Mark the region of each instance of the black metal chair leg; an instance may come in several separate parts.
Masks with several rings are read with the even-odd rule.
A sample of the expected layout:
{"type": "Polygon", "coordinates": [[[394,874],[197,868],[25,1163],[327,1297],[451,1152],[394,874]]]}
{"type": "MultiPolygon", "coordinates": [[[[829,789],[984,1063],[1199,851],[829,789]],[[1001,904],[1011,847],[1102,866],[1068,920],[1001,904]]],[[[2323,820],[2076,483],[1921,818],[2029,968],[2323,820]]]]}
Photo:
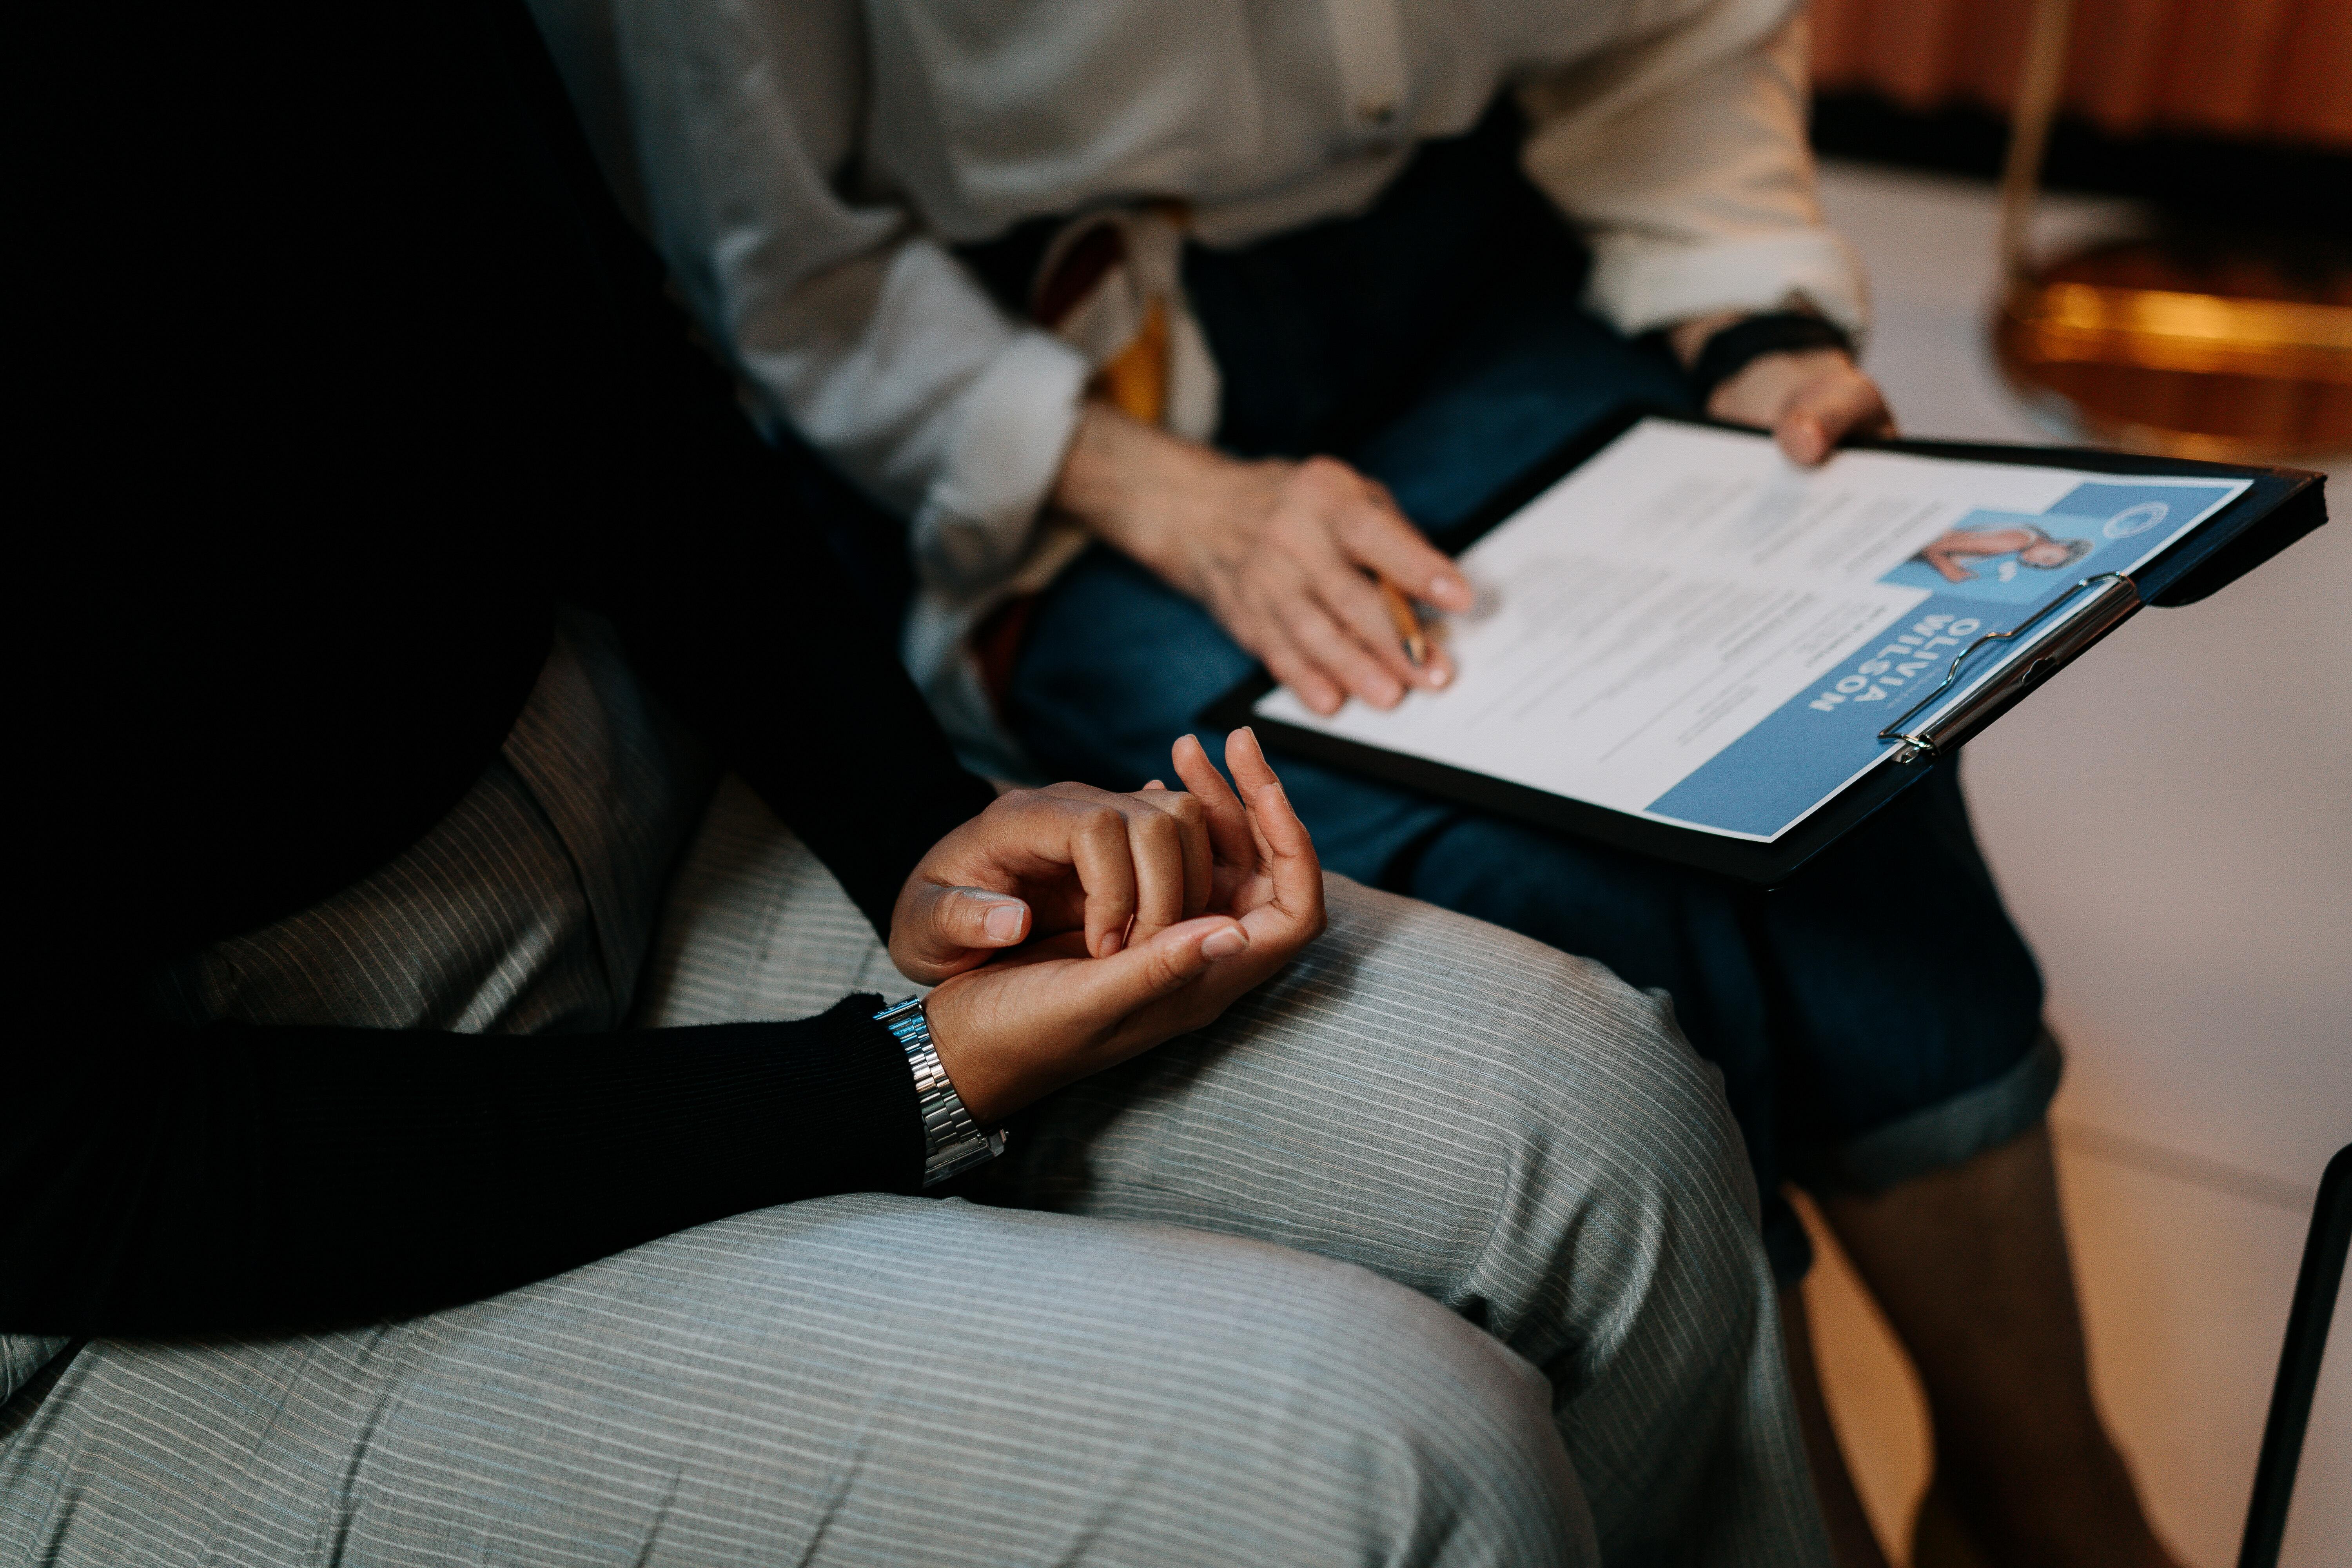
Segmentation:
{"type": "Polygon", "coordinates": [[[2257,1467],[2238,1568],[2277,1568],[2297,1467],[2352,1234],[2352,1145],[2347,1145],[2330,1161],[2322,1180],[2292,1305],[2257,1467]]]}

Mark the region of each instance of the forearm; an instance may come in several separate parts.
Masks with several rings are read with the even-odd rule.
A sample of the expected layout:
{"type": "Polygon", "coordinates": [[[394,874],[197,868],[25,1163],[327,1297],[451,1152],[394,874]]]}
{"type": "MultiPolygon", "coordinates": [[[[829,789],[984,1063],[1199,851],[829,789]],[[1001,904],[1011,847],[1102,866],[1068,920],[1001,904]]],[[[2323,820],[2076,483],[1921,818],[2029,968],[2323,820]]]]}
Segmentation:
{"type": "Polygon", "coordinates": [[[1081,522],[1088,531],[1197,598],[1202,591],[1197,548],[1223,514],[1246,500],[1236,492],[1251,487],[1251,467],[1133,419],[1103,401],[1089,398],[1084,404],[1050,497],[1054,508],[1081,522]]]}
{"type": "Polygon", "coordinates": [[[362,1320],[478,1299],[724,1215],[830,1192],[917,1189],[925,1145],[902,1050],[871,1017],[875,999],[855,996],[814,1019],[591,1036],[509,1037],[340,1029],[126,1027],[58,1053],[13,1107],[0,1179],[10,1198],[0,1216],[0,1331],[53,1333],[254,1331],[362,1320]]]}
{"type": "Polygon", "coordinates": [[[1948,550],[1931,545],[1920,552],[1926,563],[1948,582],[1958,583],[1970,579],[1976,574],[1961,563],[1960,558],[1948,550]]]}

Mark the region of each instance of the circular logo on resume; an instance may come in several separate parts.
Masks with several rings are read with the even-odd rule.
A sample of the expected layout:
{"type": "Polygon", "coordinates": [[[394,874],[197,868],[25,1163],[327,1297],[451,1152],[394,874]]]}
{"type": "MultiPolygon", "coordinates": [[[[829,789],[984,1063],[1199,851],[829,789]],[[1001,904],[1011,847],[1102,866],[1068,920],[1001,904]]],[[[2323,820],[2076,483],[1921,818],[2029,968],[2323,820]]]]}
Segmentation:
{"type": "Polygon", "coordinates": [[[2161,522],[2168,514],[2168,504],[2158,501],[2147,501],[2131,507],[2113,517],[2104,526],[2103,532],[2111,539],[2120,539],[2145,531],[2161,522]]]}

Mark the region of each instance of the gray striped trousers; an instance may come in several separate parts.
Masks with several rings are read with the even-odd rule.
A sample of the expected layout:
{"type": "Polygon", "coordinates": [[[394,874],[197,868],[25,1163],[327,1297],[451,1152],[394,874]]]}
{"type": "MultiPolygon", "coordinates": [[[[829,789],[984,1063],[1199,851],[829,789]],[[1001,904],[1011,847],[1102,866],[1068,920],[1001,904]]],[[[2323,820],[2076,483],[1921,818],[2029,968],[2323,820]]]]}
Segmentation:
{"type": "MultiPolygon", "coordinates": [[[[363,1330],[290,1338],[80,1343],[0,1408],[0,1563],[1126,1564],[1820,1563],[1826,1560],[1780,1358],[1773,1297],[1739,1144],[1710,1073],[1679,1039],[1665,1003],[1526,939],[1333,878],[1329,933],[1218,1024],[1060,1094],[1036,1114],[973,1202],[852,1194],[734,1216],[482,1302],[363,1330]]],[[[821,866],[730,780],[679,870],[641,986],[638,1016],[655,1025],[807,1014],[857,988],[904,994],[879,944],[821,866]]]]}

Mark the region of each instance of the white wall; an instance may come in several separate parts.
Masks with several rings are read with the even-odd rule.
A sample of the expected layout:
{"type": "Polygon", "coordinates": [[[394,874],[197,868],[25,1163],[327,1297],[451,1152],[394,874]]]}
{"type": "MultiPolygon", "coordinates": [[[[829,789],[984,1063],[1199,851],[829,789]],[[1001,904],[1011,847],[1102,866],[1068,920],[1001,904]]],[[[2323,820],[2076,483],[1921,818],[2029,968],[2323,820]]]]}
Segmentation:
{"type": "MultiPolygon", "coordinates": [[[[2205,604],[2141,615],[1969,747],[1964,766],[1979,834],[2012,910],[2040,953],[2051,987],[2050,1016],[2071,1057],[2053,1120],[2100,1395],[2168,1538],[2199,1568],[2231,1563],[2313,1190],[2328,1156],[2352,1136],[2352,521],[2338,520],[2205,604]]],[[[1984,320],[1994,289],[1994,204],[1988,185],[1834,165],[1824,173],[1825,200],[1870,267],[1878,315],[1864,363],[1883,382],[1909,435],[2050,440],[2004,389],[1985,349],[1984,320]]],[[[1815,1289],[1830,1347],[1832,1399],[1863,1437],[1853,1459],[1884,1534],[1899,1541],[1925,1461],[1913,1394],[1874,1323],[1834,1264],[1815,1289]]],[[[2286,1561],[2294,1568],[2352,1564],[2352,1296],[2346,1296],[2305,1454],[2286,1561]]],[[[2042,228],[2053,238],[2130,221],[2128,208],[2078,201],[2048,204],[2042,228]]],[[[2335,466],[2336,510],[2352,509],[2352,457],[2335,466]]]]}

